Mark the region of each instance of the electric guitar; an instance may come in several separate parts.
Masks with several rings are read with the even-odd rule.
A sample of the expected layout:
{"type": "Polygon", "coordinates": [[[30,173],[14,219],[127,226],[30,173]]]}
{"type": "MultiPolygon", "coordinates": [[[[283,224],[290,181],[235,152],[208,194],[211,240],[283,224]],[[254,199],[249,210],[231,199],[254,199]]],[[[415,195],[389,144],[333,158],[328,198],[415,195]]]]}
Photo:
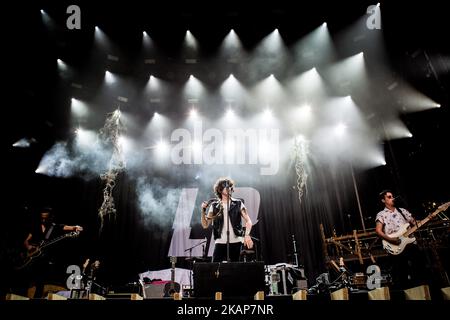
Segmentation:
{"type": "Polygon", "coordinates": [[[175,264],[177,260],[177,257],[172,256],[171,258],[170,256],[171,268],[171,281],[165,285],[164,292],[164,297],[173,297],[174,294],[180,292],[180,284],[176,282],[175,281],[175,264]]]}
{"type": "Polygon", "coordinates": [[[16,268],[16,270],[20,270],[28,266],[32,263],[45,252],[48,248],[49,247],[62,240],[68,238],[73,238],[77,237],[80,233],[79,231],[74,231],[69,233],[65,233],[65,234],[55,238],[48,241],[43,240],[39,245],[32,250],[26,253],[26,255],[23,259],[21,263],[16,268]]]}
{"type": "Polygon", "coordinates": [[[409,228],[409,223],[403,224],[400,229],[396,232],[388,236],[394,238],[398,237],[400,239],[401,243],[398,245],[393,244],[383,239],[382,241],[383,247],[387,252],[393,255],[397,255],[403,252],[403,251],[408,244],[412,243],[416,240],[414,237],[410,237],[415,231],[424,225],[432,219],[438,214],[443,211],[444,211],[450,206],[450,202],[448,202],[438,207],[438,209],[419,222],[413,227],[409,228]]]}

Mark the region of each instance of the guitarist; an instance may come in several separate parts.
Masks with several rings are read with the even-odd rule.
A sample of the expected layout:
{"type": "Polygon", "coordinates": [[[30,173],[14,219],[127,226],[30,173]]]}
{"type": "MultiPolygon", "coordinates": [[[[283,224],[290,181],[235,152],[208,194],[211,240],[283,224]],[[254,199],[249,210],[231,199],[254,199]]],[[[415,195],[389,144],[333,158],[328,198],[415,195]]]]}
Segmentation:
{"type": "MultiPolygon", "coordinates": [[[[40,244],[47,242],[64,232],[74,231],[79,232],[83,231],[83,227],[76,225],[74,226],[54,223],[53,218],[52,209],[47,207],[41,210],[39,216],[39,222],[33,225],[27,237],[24,241],[24,245],[28,256],[35,254],[40,244]]],[[[33,260],[28,271],[30,280],[30,282],[36,286],[36,290],[33,296],[36,298],[42,297],[43,293],[44,284],[52,279],[51,278],[55,273],[55,263],[52,258],[47,252],[43,252],[40,256],[33,260]]]]}
{"type": "MultiPolygon", "coordinates": [[[[391,274],[394,288],[399,289],[404,289],[422,284],[425,272],[424,268],[425,262],[423,257],[416,243],[412,243],[406,247],[402,253],[398,255],[390,255],[388,259],[391,266],[391,274]]],[[[384,190],[379,194],[380,202],[384,205],[384,209],[377,214],[376,219],[376,232],[379,237],[395,245],[399,245],[402,241],[397,237],[390,236],[398,231],[402,225],[409,223],[412,227],[416,224],[416,221],[408,210],[399,207],[395,205],[395,198],[391,190],[384,190]]]]}

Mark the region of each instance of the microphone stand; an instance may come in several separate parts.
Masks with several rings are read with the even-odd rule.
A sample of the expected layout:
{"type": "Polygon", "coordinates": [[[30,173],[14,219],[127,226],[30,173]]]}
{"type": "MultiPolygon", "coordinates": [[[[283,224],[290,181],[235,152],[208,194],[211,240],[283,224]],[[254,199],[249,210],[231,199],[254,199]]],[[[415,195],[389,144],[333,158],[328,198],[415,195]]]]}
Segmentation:
{"type": "MultiPolygon", "coordinates": [[[[203,241],[185,250],[184,252],[189,251],[189,256],[191,263],[192,268],[193,269],[192,255],[192,250],[197,247],[201,245],[205,246],[203,245],[208,241],[206,240],[203,241]]],[[[191,291],[193,287],[192,282],[193,270],[192,271],[191,269],[190,278],[189,276],[190,286],[191,291]]],[[[202,253],[204,256],[205,251],[204,250],[204,248],[202,253]]]]}
{"type": "Polygon", "coordinates": [[[227,234],[227,262],[230,262],[230,220],[230,214],[231,196],[231,191],[230,187],[227,182],[227,188],[226,186],[227,192],[227,234]]]}
{"type": "Polygon", "coordinates": [[[192,254],[192,249],[193,249],[207,242],[207,240],[205,240],[201,242],[183,251],[185,252],[189,251],[190,253],[190,258],[192,254]]]}

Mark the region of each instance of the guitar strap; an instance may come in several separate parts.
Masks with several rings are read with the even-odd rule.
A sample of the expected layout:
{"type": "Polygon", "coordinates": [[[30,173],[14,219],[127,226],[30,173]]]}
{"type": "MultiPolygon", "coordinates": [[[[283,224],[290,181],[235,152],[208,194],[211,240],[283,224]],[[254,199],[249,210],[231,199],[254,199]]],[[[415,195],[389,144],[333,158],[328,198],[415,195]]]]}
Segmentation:
{"type": "Polygon", "coordinates": [[[402,211],[400,207],[396,207],[396,208],[401,214],[405,221],[409,223],[408,219],[406,217],[402,211]]]}
{"type": "Polygon", "coordinates": [[[48,240],[54,228],[55,224],[56,223],[52,223],[48,230],[47,230],[46,234],[44,238],[44,240],[48,240]]]}

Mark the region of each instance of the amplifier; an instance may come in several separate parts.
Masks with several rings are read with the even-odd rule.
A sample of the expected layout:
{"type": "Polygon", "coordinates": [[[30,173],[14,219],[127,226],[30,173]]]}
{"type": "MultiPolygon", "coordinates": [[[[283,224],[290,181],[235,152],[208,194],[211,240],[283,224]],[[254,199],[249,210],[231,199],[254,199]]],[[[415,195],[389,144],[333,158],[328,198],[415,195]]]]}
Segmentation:
{"type": "Polygon", "coordinates": [[[165,288],[166,283],[170,283],[170,281],[159,281],[155,283],[145,284],[143,286],[143,298],[147,299],[156,298],[163,298],[165,294],[164,290],[165,288]]]}
{"type": "Polygon", "coordinates": [[[216,292],[222,292],[224,298],[233,297],[253,297],[259,291],[264,291],[265,285],[264,262],[237,262],[205,263],[197,262],[193,264],[194,294],[195,297],[206,297],[213,298],[216,292]]]}

